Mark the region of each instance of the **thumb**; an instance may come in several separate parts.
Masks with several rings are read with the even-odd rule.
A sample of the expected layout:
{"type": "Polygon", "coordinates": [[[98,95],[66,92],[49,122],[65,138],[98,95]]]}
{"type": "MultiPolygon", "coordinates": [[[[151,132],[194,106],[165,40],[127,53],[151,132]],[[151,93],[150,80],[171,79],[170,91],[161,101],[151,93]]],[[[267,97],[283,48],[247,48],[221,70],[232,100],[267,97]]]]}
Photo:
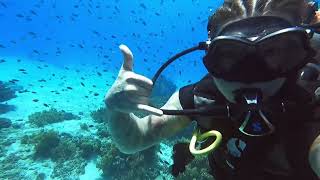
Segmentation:
{"type": "Polygon", "coordinates": [[[119,47],[119,48],[121,51],[123,55],[123,59],[124,58],[123,64],[121,69],[127,71],[132,71],[133,69],[133,55],[131,51],[126,45],[122,44],[119,47]]]}
{"type": "Polygon", "coordinates": [[[137,107],[138,110],[141,110],[152,114],[157,116],[161,116],[163,115],[163,111],[159,109],[146,105],[142,104],[138,104],[137,107]]]}

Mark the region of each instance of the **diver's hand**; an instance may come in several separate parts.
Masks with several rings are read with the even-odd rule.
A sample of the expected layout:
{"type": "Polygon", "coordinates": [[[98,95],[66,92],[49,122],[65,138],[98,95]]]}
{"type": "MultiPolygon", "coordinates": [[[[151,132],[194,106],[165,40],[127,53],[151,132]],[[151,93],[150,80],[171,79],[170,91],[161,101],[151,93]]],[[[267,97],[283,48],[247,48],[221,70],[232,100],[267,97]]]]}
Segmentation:
{"type": "Polygon", "coordinates": [[[130,113],[138,111],[145,111],[152,114],[157,115],[161,115],[164,113],[159,109],[152,107],[148,106],[149,101],[149,97],[151,93],[153,85],[153,82],[149,79],[141,75],[137,74],[133,72],[133,55],[129,48],[124,45],[120,45],[119,47],[124,57],[124,61],[119,73],[118,77],[106,95],[105,100],[106,105],[112,110],[113,110],[125,113],[130,113]]]}

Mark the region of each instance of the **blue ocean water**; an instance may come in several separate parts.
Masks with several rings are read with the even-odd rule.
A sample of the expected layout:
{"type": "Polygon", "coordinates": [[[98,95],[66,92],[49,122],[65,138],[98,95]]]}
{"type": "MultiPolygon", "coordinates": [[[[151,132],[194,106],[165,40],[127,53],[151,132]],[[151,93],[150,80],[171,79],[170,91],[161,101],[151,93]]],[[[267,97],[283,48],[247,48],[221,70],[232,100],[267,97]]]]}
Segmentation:
{"type": "MultiPolygon", "coordinates": [[[[169,58],[181,51],[194,46],[208,38],[206,29],[209,16],[222,4],[224,0],[154,0],[150,1],[140,0],[23,0],[0,0],[0,169],[0,179],[82,179],[86,180],[97,179],[174,179],[170,174],[172,142],[164,142],[148,151],[133,155],[122,154],[114,147],[104,121],[104,96],[113,83],[118,74],[123,58],[118,48],[120,44],[126,44],[134,53],[134,72],[151,78],[162,64],[169,58]]],[[[171,94],[180,87],[197,81],[207,73],[202,63],[203,52],[196,52],[182,57],[167,68],[157,83],[155,96],[165,97],[165,99],[154,99],[155,106],[161,106],[171,94]]],[[[185,176],[180,179],[191,179],[185,176]]]]}
{"type": "MultiPolygon", "coordinates": [[[[180,0],[172,1],[115,1],[64,1],[54,0],[32,1],[23,1],[1,0],[0,18],[3,25],[0,32],[3,36],[0,43],[7,48],[1,48],[1,56],[11,56],[24,57],[35,61],[40,60],[53,64],[57,64],[62,66],[70,64],[88,63],[98,65],[104,62],[108,63],[107,68],[116,72],[119,68],[122,59],[117,46],[122,43],[129,46],[135,55],[135,67],[136,71],[146,76],[151,77],[162,63],[171,56],[180,51],[193,46],[199,42],[205,40],[207,35],[206,28],[208,17],[223,1],[196,0],[184,1],[180,0]]],[[[179,80],[183,81],[190,80],[196,80],[203,75],[204,69],[201,64],[202,53],[196,53],[183,58],[165,73],[169,76],[183,74],[179,80]],[[190,65],[196,68],[183,68],[190,65]]]]}
{"type": "MultiPolygon", "coordinates": [[[[156,179],[170,179],[169,167],[172,163],[170,143],[162,144],[151,151],[133,156],[123,155],[115,149],[104,124],[98,120],[104,107],[103,98],[117,76],[123,59],[118,46],[125,43],[134,53],[134,71],[151,79],[157,70],[168,58],[181,51],[194,46],[207,38],[206,28],[208,17],[222,4],[222,0],[215,1],[203,0],[156,0],[152,1],[134,0],[76,0],[72,1],[50,0],[23,1],[19,0],[0,0],[0,103],[0,179],[156,179]],[[157,156],[156,164],[145,164],[155,155],[157,156]]],[[[195,52],[180,59],[167,68],[158,82],[157,94],[167,98],[179,87],[199,80],[206,72],[202,64],[203,52],[195,52]]]]}

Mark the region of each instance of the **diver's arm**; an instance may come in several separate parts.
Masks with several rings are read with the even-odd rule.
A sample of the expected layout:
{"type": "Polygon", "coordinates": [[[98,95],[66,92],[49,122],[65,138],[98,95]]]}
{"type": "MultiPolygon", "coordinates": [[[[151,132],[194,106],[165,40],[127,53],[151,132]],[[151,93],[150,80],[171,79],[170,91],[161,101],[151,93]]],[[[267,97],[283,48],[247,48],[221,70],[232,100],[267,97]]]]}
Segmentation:
{"type": "Polygon", "coordinates": [[[319,178],[320,178],[320,134],[314,141],[310,149],[309,154],[309,161],[310,165],[315,173],[316,173],[319,178]]]}
{"type": "MultiPolygon", "coordinates": [[[[185,128],[191,121],[188,117],[184,116],[174,116],[164,115],[160,116],[150,115],[143,118],[139,118],[132,113],[128,114],[123,113],[115,111],[110,111],[109,114],[109,121],[108,119],[109,130],[117,147],[124,153],[131,154],[145,149],[154,145],[158,143],[162,140],[171,136],[175,134],[179,131],[185,128]]],[[[162,108],[167,109],[178,110],[182,110],[182,108],[179,99],[179,93],[175,92],[168,101],[162,108]]]]}

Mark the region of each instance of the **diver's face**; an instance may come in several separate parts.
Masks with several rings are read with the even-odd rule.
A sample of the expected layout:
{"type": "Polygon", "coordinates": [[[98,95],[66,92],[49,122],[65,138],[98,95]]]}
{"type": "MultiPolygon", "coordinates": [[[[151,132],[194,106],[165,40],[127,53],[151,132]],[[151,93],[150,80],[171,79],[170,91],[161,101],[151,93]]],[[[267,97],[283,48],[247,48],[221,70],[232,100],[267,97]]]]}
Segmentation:
{"type": "Polygon", "coordinates": [[[270,81],[254,83],[250,83],[250,84],[240,82],[230,81],[225,81],[225,80],[214,77],[213,78],[215,83],[218,89],[225,97],[228,101],[235,103],[235,96],[236,96],[235,92],[240,89],[245,88],[256,88],[260,89],[263,94],[263,100],[267,99],[277,93],[283,85],[286,79],[287,78],[280,78],[270,81]]]}

